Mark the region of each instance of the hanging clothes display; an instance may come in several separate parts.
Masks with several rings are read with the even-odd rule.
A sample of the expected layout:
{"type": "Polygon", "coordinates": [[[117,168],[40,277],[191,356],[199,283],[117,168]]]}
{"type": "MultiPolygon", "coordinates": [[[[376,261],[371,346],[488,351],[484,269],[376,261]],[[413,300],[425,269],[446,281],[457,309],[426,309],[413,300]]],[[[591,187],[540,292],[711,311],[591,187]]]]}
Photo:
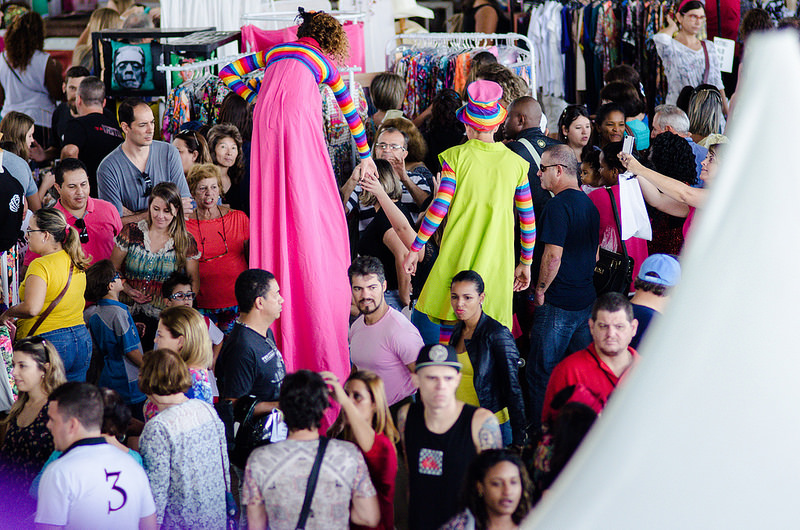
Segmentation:
{"type": "Polygon", "coordinates": [[[19,270],[20,261],[19,260],[19,247],[16,245],[7,251],[0,254],[0,293],[2,297],[0,300],[0,308],[4,310],[19,303],[19,285],[20,281],[19,270]]]}
{"type": "Polygon", "coordinates": [[[639,73],[643,83],[649,113],[657,105],[663,103],[666,93],[666,79],[652,37],[664,24],[666,15],[674,4],[674,0],[596,0],[592,2],[570,0],[565,3],[549,0],[545,2],[525,3],[524,8],[529,13],[526,34],[533,44],[537,75],[537,89],[546,97],[561,98],[568,102],[585,101],[592,112],[598,105],[597,97],[603,85],[603,77],[612,68],[620,64],[632,65],[639,73]]]}
{"type": "Polygon", "coordinates": [[[204,75],[191,79],[170,91],[165,100],[166,108],[162,123],[162,134],[165,141],[170,141],[171,137],[179,132],[181,126],[190,121],[197,121],[203,123],[216,123],[219,115],[219,110],[223,100],[230,90],[216,75],[204,75]]]}
{"type": "Polygon", "coordinates": [[[426,109],[432,102],[437,93],[444,88],[450,88],[460,93],[465,90],[472,59],[479,52],[488,51],[498,58],[498,62],[505,65],[526,82],[530,86],[536,76],[534,62],[530,52],[511,43],[526,38],[516,34],[459,34],[406,34],[394,36],[398,41],[404,43],[395,48],[387,50],[387,63],[394,72],[406,80],[406,98],[403,104],[403,111],[406,116],[414,117],[426,109]]]}
{"type": "Polygon", "coordinates": [[[12,374],[12,365],[13,347],[8,328],[5,326],[0,326],[0,412],[7,412],[12,406],[17,398],[17,391],[12,374]]]}

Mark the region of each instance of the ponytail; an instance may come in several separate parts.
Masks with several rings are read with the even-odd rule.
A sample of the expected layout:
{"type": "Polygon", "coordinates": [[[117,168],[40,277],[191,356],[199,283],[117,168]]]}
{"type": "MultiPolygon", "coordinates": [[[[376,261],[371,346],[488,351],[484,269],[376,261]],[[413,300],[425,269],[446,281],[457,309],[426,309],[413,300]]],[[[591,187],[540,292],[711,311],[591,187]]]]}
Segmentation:
{"type": "Polygon", "coordinates": [[[78,231],[73,227],[67,225],[66,232],[66,236],[64,242],[62,243],[63,249],[67,252],[75,267],[84,272],[91,264],[91,258],[85,254],[82,248],[78,231]]]}
{"type": "Polygon", "coordinates": [[[91,262],[90,258],[83,252],[80,242],[79,234],[76,229],[68,225],[65,217],[63,213],[56,208],[40,208],[34,215],[36,219],[39,229],[46,231],[51,234],[56,242],[62,244],[62,247],[71,259],[75,267],[84,272],[89,266],[91,262]]]}

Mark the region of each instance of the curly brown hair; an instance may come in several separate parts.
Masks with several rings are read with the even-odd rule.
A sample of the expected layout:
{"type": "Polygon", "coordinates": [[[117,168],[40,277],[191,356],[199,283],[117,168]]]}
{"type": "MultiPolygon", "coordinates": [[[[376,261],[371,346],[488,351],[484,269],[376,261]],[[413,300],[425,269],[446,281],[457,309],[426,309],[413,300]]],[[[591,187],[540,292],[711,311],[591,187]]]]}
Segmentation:
{"type": "Polygon", "coordinates": [[[340,64],[344,64],[349,57],[349,42],[340,22],[330,14],[320,11],[308,12],[299,7],[299,14],[297,18],[300,22],[297,32],[297,38],[310,37],[318,43],[321,50],[340,64]]]}
{"type": "Polygon", "coordinates": [[[475,69],[470,70],[464,92],[463,97],[464,101],[467,101],[466,88],[472,81],[480,79],[493,81],[499,84],[503,90],[503,96],[500,101],[502,105],[507,109],[510,103],[523,96],[528,95],[528,87],[525,81],[508,68],[498,63],[486,63],[475,69]]]}
{"type": "Polygon", "coordinates": [[[9,28],[5,36],[6,54],[10,67],[24,72],[36,50],[43,51],[44,45],[44,25],[41,17],[38,13],[31,11],[16,18],[9,28]]]}

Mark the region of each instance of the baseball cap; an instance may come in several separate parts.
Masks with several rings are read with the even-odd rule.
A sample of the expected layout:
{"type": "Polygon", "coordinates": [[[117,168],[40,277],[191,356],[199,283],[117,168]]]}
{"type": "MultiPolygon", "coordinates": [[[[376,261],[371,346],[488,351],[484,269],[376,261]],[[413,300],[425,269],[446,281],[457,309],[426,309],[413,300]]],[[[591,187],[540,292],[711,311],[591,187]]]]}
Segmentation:
{"type": "Polygon", "coordinates": [[[417,359],[415,372],[421,368],[429,366],[447,366],[452,367],[460,372],[462,365],[458,360],[456,351],[452,346],[439,344],[434,344],[430,345],[425,345],[421,350],[417,359]]]}
{"type": "Polygon", "coordinates": [[[669,287],[675,286],[680,281],[681,275],[681,268],[679,262],[674,256],[666,254],[652,254],[642,264],[637,277],[638,279],[646,282],[669,287]]]}

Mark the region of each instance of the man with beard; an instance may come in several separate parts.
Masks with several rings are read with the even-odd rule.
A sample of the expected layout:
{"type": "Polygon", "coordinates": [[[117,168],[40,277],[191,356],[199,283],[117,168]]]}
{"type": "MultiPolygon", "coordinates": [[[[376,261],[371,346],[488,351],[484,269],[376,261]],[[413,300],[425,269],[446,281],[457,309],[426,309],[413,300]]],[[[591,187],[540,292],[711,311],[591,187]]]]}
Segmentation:
{"type": "Polygon", "coordinates": [[[416,391],[416,386],[412,380],[416,359],[423,345],[423,341],[418,330],[403,314],[385,303],[384,294],[387,285],[383,266],[377,258],[369,256],[363,256],[356,259],[348,269],[353,299],[360,315],[350,328],[348,338],[350,347],[351,361],[358,369],[367,369],[376,373],[384,382],[388,404],[396,409],[411,395],[416,391]]]}

